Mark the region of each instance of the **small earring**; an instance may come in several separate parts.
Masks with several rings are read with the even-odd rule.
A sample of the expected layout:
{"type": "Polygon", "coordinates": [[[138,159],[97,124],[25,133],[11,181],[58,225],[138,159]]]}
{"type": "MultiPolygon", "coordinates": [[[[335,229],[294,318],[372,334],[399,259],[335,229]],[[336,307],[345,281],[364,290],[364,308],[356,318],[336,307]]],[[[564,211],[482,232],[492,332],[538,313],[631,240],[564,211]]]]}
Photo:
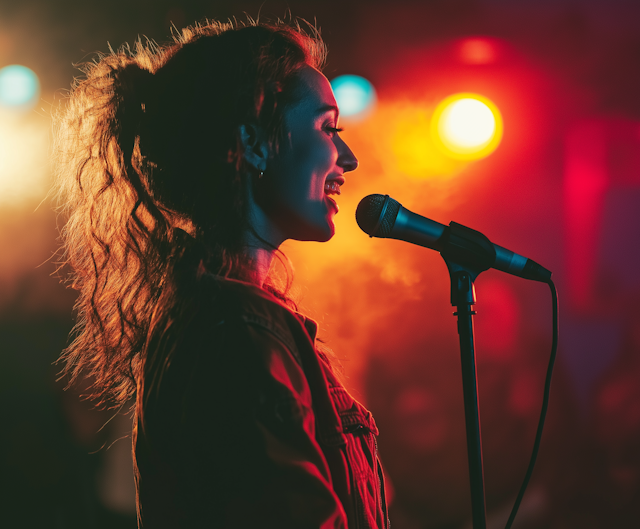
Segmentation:
{"type": "Polygon", "coordinates": [[[264,171],[260,171],[259,174],[258,178],[261,179],[264,175],[264,171]]]}

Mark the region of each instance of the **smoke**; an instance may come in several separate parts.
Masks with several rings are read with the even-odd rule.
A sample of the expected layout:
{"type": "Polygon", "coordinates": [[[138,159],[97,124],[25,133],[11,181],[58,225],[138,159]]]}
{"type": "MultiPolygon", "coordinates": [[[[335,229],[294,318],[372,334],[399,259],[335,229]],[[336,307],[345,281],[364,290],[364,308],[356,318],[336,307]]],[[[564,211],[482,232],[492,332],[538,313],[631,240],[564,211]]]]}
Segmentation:
{"type": "Polygon", "coordinates": [[[394,341],[393,354],[400,355],[415,340],[416,329],[440,332],[444,326],[455,335],[455,327],[449,300],[449,279],[444,263],[436,252],[399,241],[370,238],[356,225],[354,212],[360,199],[370,193],[389,194],[408,208],[448,224],[449,217],[468,197],[463,191],[469,176],[463,173],[468,163],[448,159],[432,145],[428,117],[434,106],[425,100],[380,100],[377,110],[363,123],[341,122],[346,129],[342,136],[359,159],[359,169],[347,175],[339,200],[340,212],[335,218],[336,236],[326,244],[287,242],[282,249],[293,261],[303,309],[318,320],[330,345],[343,360],[353,389],[360,391],[363,372],[371,356],[372,346],[382,332],[394,341]]]}

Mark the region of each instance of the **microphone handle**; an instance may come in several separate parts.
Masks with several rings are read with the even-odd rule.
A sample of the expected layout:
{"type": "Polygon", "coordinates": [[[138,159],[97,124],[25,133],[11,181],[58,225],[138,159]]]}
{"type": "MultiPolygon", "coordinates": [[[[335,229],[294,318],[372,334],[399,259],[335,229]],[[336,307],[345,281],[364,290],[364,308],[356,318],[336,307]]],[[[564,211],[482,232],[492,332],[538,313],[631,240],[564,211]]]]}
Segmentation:
{"type": "Polygon", "coordinates": [[[496,258],[492,267],[516,276],[531,280],[543,282],[548,282],[551,278],[552,272],[531,259],[525,257],[515,253],[500,246],[493,244],[496,251],[496,258]]]}
{"type": "MultiPolygon", "coordinates": [[[[400,206],[394,225],[388,237],[394,239],[401,240],[432,249],[442,253],[446,246],[449,239],[447,232],[451,230],[451,226],[447,226],[412,212],[400,206]]],[[[507,273],[527,279],[546,282],[551,278],[551,272],[534,261],[491,242],[480,232],[452,223],[470,232],[474,232],[485,240],[487,244],[492,245],[495,251],[495,262],[486,264],[487,266],[507,273]]]]}
{"type": "Polygon", "coordinates": [[[447,226],[416,214],[408,210],[401,206],[390,234],[389,238],[403,240],[418,245],[432,249],[440,252],[444,247],[441,239],[445,232],[447,226]]]}
{"type": "Polygon", "coordinates": [[[498,245],[494,244],[496,252],[496,259],[493,267],[499,270],[515,275],[520,275],[524,268],[529,258],[524,257],[498,245]]]}

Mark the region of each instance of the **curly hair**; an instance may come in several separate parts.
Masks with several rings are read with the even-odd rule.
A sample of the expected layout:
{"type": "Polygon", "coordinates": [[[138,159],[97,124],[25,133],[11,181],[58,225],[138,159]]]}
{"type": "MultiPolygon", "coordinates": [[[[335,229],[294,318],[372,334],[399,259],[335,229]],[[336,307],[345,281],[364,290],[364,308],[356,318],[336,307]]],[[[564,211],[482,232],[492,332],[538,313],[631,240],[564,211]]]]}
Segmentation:
{"type": "MultiPolygon", "coordinates": [[[[238,129],[241,124],[254,123],[265,128],[274,153],[285,137],[283,109],[296,101],[296,73],[307,65],[321,70],[327,52],[317,30],[279,21],[266,24],[249,19],[246,23],[207,22],[184,29],[167,45],[138,41],[133,48],[126,46],[80,66],[84,76],[74,82],[65,106],[56,117],[56,191],[60,209],[66,221],[61,231],[63,265],[69,265],[71,286],[79,291],[73,340],[61,356],[71,382],[81,373],[93,380],[90,396],[103,404],[122,405],[136,395],[136,381],[145,368],[150,329],[166,323],[179,302],[182,277],[196,278],[208,273],[251,281],[252,264],[246,254],[245,234],[251,230],[245,197],[252,170],[243,159],[243,148],[238,129]]],[[[271,277],[263,287],[287,303],[287,288],[271,277]]]]}

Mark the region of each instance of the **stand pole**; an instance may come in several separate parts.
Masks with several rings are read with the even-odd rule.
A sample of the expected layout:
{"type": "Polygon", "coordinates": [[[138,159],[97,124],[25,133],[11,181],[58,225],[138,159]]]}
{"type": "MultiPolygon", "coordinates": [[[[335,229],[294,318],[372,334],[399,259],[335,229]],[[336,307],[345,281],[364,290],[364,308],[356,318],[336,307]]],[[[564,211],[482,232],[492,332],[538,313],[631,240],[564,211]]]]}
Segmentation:
{"type": "Polygon", "coordinates": [[[447,261],[451,279],[451,302],[458,310],[453,314],[458,317],[457,321],[461,358],[463,390],[469,471],[471,492],[472,522],[473,529],[486,529],[486,513],[482,449],[480,429],[475,353],[474,348],[474,330],[472,317],[476,314],[472,306],[476,303],[475,291],[473,282],[478,274],[447,261]]]}

